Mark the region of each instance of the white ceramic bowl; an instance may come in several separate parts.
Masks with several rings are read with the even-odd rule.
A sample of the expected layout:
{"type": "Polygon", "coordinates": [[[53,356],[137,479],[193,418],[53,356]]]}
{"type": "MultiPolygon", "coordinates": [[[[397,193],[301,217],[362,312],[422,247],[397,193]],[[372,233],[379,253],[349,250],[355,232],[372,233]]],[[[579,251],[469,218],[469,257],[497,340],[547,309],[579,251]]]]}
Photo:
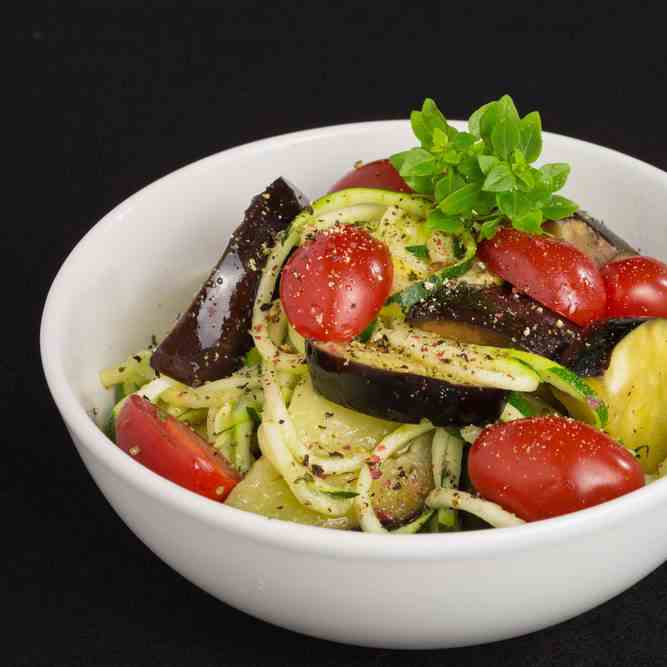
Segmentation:
{"type": "MultiPolygon", "coordinates": [[[[229,604],[266,621],[310,635],[360,645],[409,648],[447,647],[487,642],[530,632],[584,612],[620,593],[664,562],[667,554],[667,478],[620,499],[572,515],[515,528],[448,535],[381,536],[333,531],[270,520],[221,505],[181,488],[147,470],[113,445],[101,432],[90,414],[106,415],[112,397],[98,385],[98,371],[146,345],[151,334],[165,332],[220,253],[252,195],[281,174],[315,197],[359,159],[373,160],[414,144],[407,122],[391,121],[346,125],[296,133],[257,142],[211,156],[159,180],[128,199],[101,220],[73,250],[54,281],[44,311],[41,336],[43,364],[50,389],[73,440],[90,473],[121,518],[159,557],[188,579],[229,604]]],[[[561,136],[545,134],[543,161],[568,161],[574,169],[566,193],[637,246],[666,259],[667,173],[611,150],[561,136]]]]}

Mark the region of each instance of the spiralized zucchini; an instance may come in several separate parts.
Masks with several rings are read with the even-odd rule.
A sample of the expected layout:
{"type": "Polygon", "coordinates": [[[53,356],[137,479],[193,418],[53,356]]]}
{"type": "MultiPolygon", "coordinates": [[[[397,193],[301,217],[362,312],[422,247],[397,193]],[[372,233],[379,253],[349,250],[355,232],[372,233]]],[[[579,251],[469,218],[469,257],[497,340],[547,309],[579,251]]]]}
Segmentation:
{"type": "MultiPolygon", "coordinates": [[[[403,313],[442,282],[474,270],[475,240],[465,233],[459,246],[445,233],[428,234],[422,224],[433,204],[428,197],[358,187],[326,195],[299,214],[269,253],[253,308],[251,333],[255,346],[246,357],[246,365],[228,377],[193,388],[163,375],[158,378],[150,365],[151,348],[138,352],[119,365],[102,371],[99,378],[105,387],[118,387],[114,418],[130,394],[142,395],[175,418],[190,425],[246,476],[229,497],[228,504],[276,518],[286,518],[308,524],[378,533],[409,534],[427,530],[435,532],[459,529],[459,512],[469,512],[496,527],[515,526],[524,522],[503,508],[460,489],[465,444],[474,442],[481,429],[467,426],[459,434],[424,421],[418,424],[397,424],[355,413],[344,430],[339,425],[350,411],[339,406],[324,415],[337,419],[337,430],[312,436],[312,429],[326,430],[326,424],[311,425],[311,437],[304,437],[304,409],[316,413],[321,407],[314,398],[309,405],[307,391],[314,392],[305,365],[305,341],[288,323],[279,300],[274,300],[277,281],[288,255],[315,232],[340,224],[360,224],[388,244],[392,254],[395,279],[390,302],[380,314],[371,339],[381,339],[404,356],[406,364],[437,367],[452,383],[514,390],[501,419],[508,420],[526,417],[524,392],[534,392],[541,382],[548,382],[576,402],[583,403],[590,421],[600,427],[606,420],[606,409],[591,388],[563,368],[541,357],[511,350],[458,343],[406,326],[403,313]],[[390,480],[382,478],[385,471],[403,461],[418,461],[422,474],[421,488],[403,506],[409,509],[393,521],[374,507],[390,480]],[[332,446],[337,433],[361,433],[353,445],[332,446]],[[258,491],[258,485],[272,489],[279,503],[258,491]],[[358,420],[367,422],[360,430],[358,420]],[[454,363],[462,356],[466,363],[454,363]]],[[[667,475],[667,462],[658,471],[667,475]]]]}

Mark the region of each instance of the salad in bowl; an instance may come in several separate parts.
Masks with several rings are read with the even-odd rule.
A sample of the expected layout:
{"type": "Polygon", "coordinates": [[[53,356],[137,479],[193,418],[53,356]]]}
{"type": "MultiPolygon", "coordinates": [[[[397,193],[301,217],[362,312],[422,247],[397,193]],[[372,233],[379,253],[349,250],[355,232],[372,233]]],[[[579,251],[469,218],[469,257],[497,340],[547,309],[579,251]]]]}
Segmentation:
{"type": "Polygon", "coordinates": [[[128,455],[173,482],[213,500],[271,518],[324,527],[378,533],[435,533],[508,527],[571,513],[634,491],[667,472],[667,264],[645,256],[560,193],[571,171],[566,163],[537,164],[542,145],[540,116],[536,111],[520,117],[509,95],[484,105],[470,116],[467,132],[453,128],[430,98],[410,118],[418,146],[353,168],[318,199],[309,203],[295,186],[280,176],[253,199],[210,275],[167,335],[99,374],[103,385],[116,393],[106,433],[128,455]]]}

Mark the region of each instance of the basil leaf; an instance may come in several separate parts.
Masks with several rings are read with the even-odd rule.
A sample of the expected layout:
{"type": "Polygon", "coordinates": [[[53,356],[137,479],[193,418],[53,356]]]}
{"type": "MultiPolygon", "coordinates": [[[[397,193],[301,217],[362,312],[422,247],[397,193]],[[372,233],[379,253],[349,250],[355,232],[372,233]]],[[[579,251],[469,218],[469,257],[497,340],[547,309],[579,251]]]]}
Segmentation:
{"type": "Polygon", "coordinates": [[[465,151],[469,148],[475,143],[476,139],[472,134],[465,132],[458,132],[452,142],[454,148],[460,151],[465,151]]]}
{"type": "Polygon", "coordinates": [[[489,192],[500,192],[512,190],[516,184],[515,179],[508,165],[503,162],[498,162],[487,175],[483,185],[483,190],[489,192]]]}
{"type": "Polygon", "coordinates": [[[466,178],[470,181],[478,181],[483,180],[484,175],[481,170],[476,157],[469,155],[461,160],[458,166],[458,171],[466,178]]]}
{"type": "Polygon", "coordinates": [[[496,200],[499,210],[505,215],[512,220],[519,218],[529,212],[534,206],[531,200],[526,194],[519,192],[499,192],[496,196],[496,200]]]}
{"type": "Polygon", "coordinates": [[[542,130],[540,114],[536,111],[528,114],[522,118],[519,124],[520,128],[520,147],[528,163],[532,163],[538,158],[541,153],[542,147],[542,141],[541,132],[542,130]]]}
{"type": "Polygon", "coordinates": [[[500,158],[504,160],[509,160],[515,150],[518,146],[521,138],[519,121],[512,118],[505,118],[496,123],[491,134],[491,141],[495,154],[500,158]]]}
{"type": "Polygon", "coordinates": [[[420,259],[428,260],[429,256],[428,249],[426,245],[415,245],[413,246],[406,246],[406,250],[412,254],[420,259]]]}
{"type": "Polygon", "coordinates": [[[502,118],[506,120],[515,121],[519,121],[519,115],[513,100],[508,94],[502,96],[498,102],[499,107],[502,118]]]}
{"type": "Polygon", "coordinates": [[[409,187],[415,192],[419,194],[430,195],[433,193],[433,178],[430,176],[403,176],[403,178],[409,187]]]}
{"type": "Polygon", "coordinates": [[[513,218],[512,221],[513,226],[518,230],[533,234],[541,234],[542,232],[541,226],[543,219],[543,212],[539,209],[533,209],[518,218],[513,218]]]}
{"type": "Polygon", "coordinates": [[[410,113],[410,121],[413,132],[422,144],[422,146],[429,146],[432,142],[432,132],[425,122],[421,112],[415,110],[410,113]]]}
{"type": "Polygon", "coordinates": [[[430,98],[425,98],[421,111],[424,124],[429,128],[432,134],[434,129],[439,128],[446,133],[449,126],[448,125],[446,119],[437,106],[434,100],[430,98]]]}
{"type": "Polygon", "coordinates": [[[432,151],[442,151],[449,144],[449,139],[446,133],[439,128],[435,128],[433,131],[432,151]]]}
{"type": "Polygon", "coordinates": [[[519,165],[515,167],[513,172],[519,183],[519,187],[526,191],[532,190],[535,186],[535,180],[530,167],[524,164],[525,165],[519,165]]]}
{"type": "Polygon", "coordinates": [[[469,131],[474,137],[479,138],[481,137],[480,130],[480,122],[483,115],[490,105],[495,103],[494,102],[490,102],[483,105],[476,110],[471,115],[468,120],[468,125],[469,131]]]}
{"type": "Polygon", "coordinates": [[[434,192],[436,201],[439,202],[445,199],[450,194],[465,185],[465,181],[452,169],[448,169],[447,174],[437,181],[434,192]]]}
{"type": "Polygon", "coordinates": [[[479,194],[474,206],[475,213],[482,216],[487,215],[493,211],[496,207],[496,193],[481,191],[479,194]]]}
{"type": "Polygon", "coordinates": [[[490,138],[493,130],[500,117],[499,106],[497,100],[488,104],[480,118],[479,129],[480,137],[488,144],[490,144],[490,138]]]}
{"type": "Polygon", "coordinates": [[[553,192],[560,190],[565,184],[570,172],[570,168],[569,164],[563,163],[551,163],[543,165],[539,170],[550,183],[550,190],[553,192]]]}
{"type": "Polygon", "coordinates": [[[470,183],[449,194],[444,200],[439,203],[439,207],[442,212],[448,215],[452,215],[471,211],[473,209],[478,196],[481,190],[481,184],[477,183],[470,183]]]}
{"type": "Polygon", "coordinates": [[[501,161],[498,158],[492,155],[479,155],[477,159],[478,159],[479,166],[483,174],[487,175],[489,171],[501,161]]]}
{"type": "Polygon", "coordinates": [[[542,211],[544,218],[552,220],[558,220],[570,216],[578,209],[578,205],[574,202],[560,195],[553,195],[547,203],[542,209],[542,211]]]}
{"type": "Polygon", "coordinates": [[[425,176],[433,174],[436,167],[434,156],[429,152],[421,148],[414,148],[403,154],[403,160],[398,171],[402,177],[411,176],[425,176]]]}
{"type": "Polygon", "coordinates": [[[496,233],[501,221],[501,217],[497,217],[486,221],[482,224],[479,230],[479,235],[480,239],[491,239],[496,233]]]}
{"type": "Polygon", "coordinates": [[[425,223],[428,230],[436,230],[443,231],[450,234],[459,234],[463,232],[465,228],[463,223],[459,217],[455,216],[447,216],[440,210],[436,208],[429,213],[425,223]]]}
{"type": "Polygon", "coordinates": [[[461,153],[454,149],[450,149],[442,153],[441,159],[447,164],[454,165],[459,164],[462,158],[461,153]]]}

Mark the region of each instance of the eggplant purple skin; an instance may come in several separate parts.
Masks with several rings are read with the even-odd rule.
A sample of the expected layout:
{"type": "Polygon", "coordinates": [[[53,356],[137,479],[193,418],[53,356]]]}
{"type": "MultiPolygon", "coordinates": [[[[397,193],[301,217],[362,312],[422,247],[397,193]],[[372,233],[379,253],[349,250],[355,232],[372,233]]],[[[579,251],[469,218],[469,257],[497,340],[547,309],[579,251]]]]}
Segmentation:
{"type": "Polygon", "coordinates": [[[437,321],[453,321],[489,330],[504,337],[509,346],[537,354],[558,361],[564,352],[580,339],[581,331],[580,327],[542,305],[527,295],[514,291],[510,285],[492,286],[477,286],[460,282],[452,284],[444,284],[427,299],[414,305],[406,317],[410,323],[418,327],[421,323],[437,321]]]}
{"type": "Polygon", "coordinates": [[[614,348],[622,339],[636,328],[652,318],[646,317],[639,318],[614,318],[594,323],[583,331],[580,340],[573,344],[563,355],[562,363],[571,370],[581,377],[599,377],[608,369],[614,348]]]}
{"type": "Polygon", "coordinates": [[[277,234],[286,229],[294,218],[307,204],[303,195],[283,178],[279,178],[254,197],[239,227],[234,231],[222,256],[186,311],[152,355],[151,366],[157,371],[191,386],[228,376],[242,366],[245,354],[253,345],[249,332],[254,303],[262,272],[268,257],[267,250],[274,245],[277,234]]]}
{"type": "Polygon", "coordinates": [[[368,415],[402,423],[417,423],[423,418],[427,418],[436,426],[484,425],[497,420],[502,410],[508,392],[501,389],[477,387],[452,384],[440,379],[408,373],[390,371],[355,362],[325,351],[309,340],[306,345],[306,353],[311,379],[315,390],[330,401],[368,415]]]}
{"type": "Polygon", "coordinates": [[[556,237],[573,245],[589,257],[600,267],[610,261],[637,254],[636,250],[623,239],[612,231],[602,222],[594,218],[581,209],[568,218],[556,221],[546,221],[543,226],[544,231],[556,237]]]}

